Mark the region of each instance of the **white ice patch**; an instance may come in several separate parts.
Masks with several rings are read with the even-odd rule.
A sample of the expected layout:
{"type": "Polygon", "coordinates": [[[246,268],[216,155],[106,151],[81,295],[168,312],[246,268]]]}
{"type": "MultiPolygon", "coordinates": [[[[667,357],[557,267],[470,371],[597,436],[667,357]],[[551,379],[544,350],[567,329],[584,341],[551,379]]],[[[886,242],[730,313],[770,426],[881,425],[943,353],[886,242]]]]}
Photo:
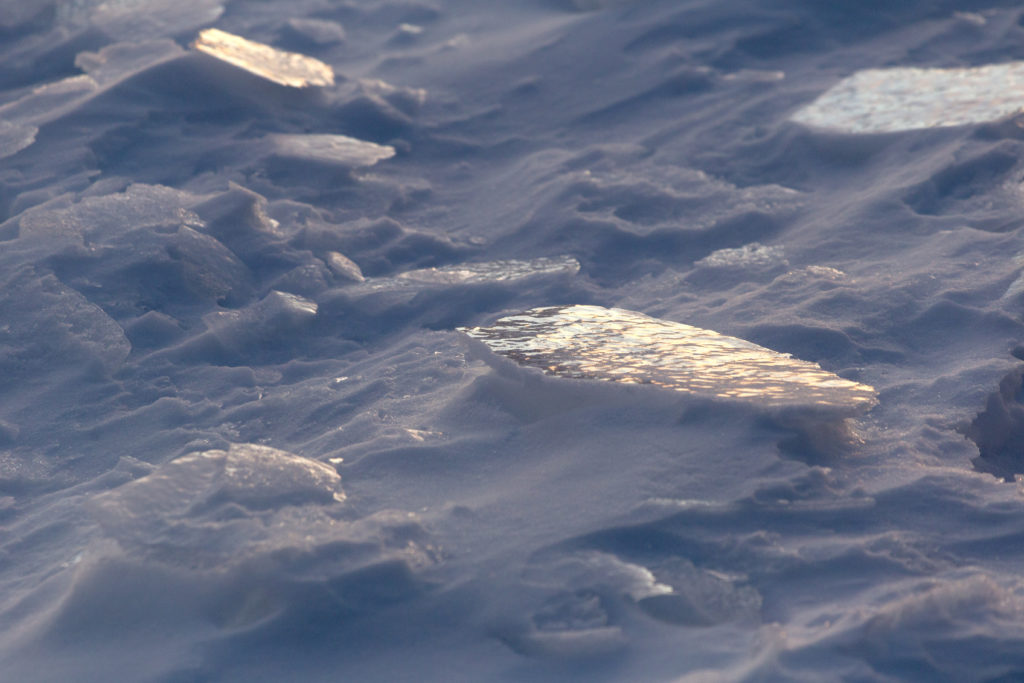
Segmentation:
{"type": "Polygon", "coordinates": [[[335,276],[355,282],[362,282],[366,280],[361,270],[357,264],[347,257],[339,252],[331,251],[326,254],[325,259],[328,267],[335,276]]]}
{"type": "Polygon", "coordinates": [[[392,146],[381,145],[341,135],[319,134],[276,134],[268,136],[274,154],[282,157],[313,161],[351,168],[371,166],[382,160],[389,159],[395,155],[395,150],[392,146]]]}
{"type": "Polygon", "coordinates": [[[366,281],[361,287],[370,292],[401,290],[417,290],[432,287],[513,283],[539,277],[572,276],[579,272],[580,263],[570,255],[523,260],[507,259],[488,262],[467,263],[433,268],[418,269],[404,272],[392,278],[381,278],[366,281]]]}
{"type": "Polygon", "coordinates": [[[63,208],[39,207],[28,211],[19,219],[20,236],[27,239],[46,240],[53,244],[67,242],[88,246],[143,228],[154,227],[187,226],[198,228],[203,226],[202,220],[186,206],[196,200],[192,195],[164,186],[133,184],[123,192],[97,197],[88,197],[73,205],[63,208]]]}
{"type": "Polygon", "coordinates": [[[809,407],[841,417],[859,414],[876,404],[876,392],[872,387],[843,379],[822,369],[815,363],[799,360],[740,339],[696,327],[654,318],[629,310],[577,305],[538,308],[500,319],[491,327],[458,328],[468,337],[485,345],[489,350],[520,365],[541,370],[548,375],[626,384],[645,384],[695,396],[713,399],[750,402],[765,407],[809,407]]]}
{"type": "Polygon", "coordinates": [[[970,68],[948,69],[901,68],[864,70],[856,73],[834,86],[809,105],[793,114],[791,120],[805,125],[854,134],[889,133],[909,130],[967,125],[997,120],[1020,112],[1024,106],[1024,61],[970,68]]]}
{"type": "Polygon", "coordinates": [[[713,252],[706,257],[696,262],[696,266],[700,267],[718,269],[754,269],[763,270],[788,265],[782,246],[766,246],[755,242],[741,247],[722,249],[713,252]]]}
{"type": "Polygon", "coordinates": [[[218,29],[211,28],[201,31],[193,46],[196,50],[278,84],[288,87],[329,86],[334,84],[334,73],[330,66],[312,57],[280,50],[218,29]]]}

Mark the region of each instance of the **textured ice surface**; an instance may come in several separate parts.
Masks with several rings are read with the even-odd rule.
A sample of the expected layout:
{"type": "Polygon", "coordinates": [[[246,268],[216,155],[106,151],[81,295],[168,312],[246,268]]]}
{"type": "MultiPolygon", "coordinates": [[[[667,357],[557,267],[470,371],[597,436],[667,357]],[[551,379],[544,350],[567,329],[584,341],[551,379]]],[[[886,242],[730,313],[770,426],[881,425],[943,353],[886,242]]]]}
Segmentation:
{"type": "MultiPolygon", "coordinates": [[[[445,0],[41,0],[0,3],[0,449],[0,679],[16,681],[535,681],[1016,681],[1024,674],[1023,549],[1021,368],[1024,139],[1013,115],[994,124],[873,137],[821,134],[790,121],[793,112],[857,69],[912,65],[937,82],[955,73],[931,70],[1020,60],[1024,9],[1006,0],[958,14],[954,2],[878,3],[533,0],[506,4],[445,0]],[[185,46],[210,26],[346,70],[336,87],[288,88],[185,46]],[[572,302],[645,312],[642,324],[608,309],[572,321],[535,317],[504,330],[546,367],[525,366],[451,330],[572,302]],[[394,156],[360,172],[365,146],[321,144],[339,135],[395,150],[394,156]],[[879,403],[860,420],[834,424],[873,403],[871,392],[822,371],[878,388],[879,403]],[[730,333],[748,344],[666,321],[730,333]]],[[[913,100],[939,94],[928,84],[899,105],[916,120],[913,100]]],[[[948,91],[936,120],[957,107],[948,91]]],[[[963,93],[982,71],[964,70],[963,93]]]]}
{"type": "Polygon", "coordinates": [[[875,389],[825,372],[817,364],[799,360],[743,340],[688,325],[662,320],[628,310],[579,305],[538,308],[501,319],[489,327],[459,328],[465,335],[482,342],[495,353],[551,375],[629,384],[648,384],[682,393],[711,398],[750,401],[767,406],[809,406],[840,414],[857,414],[876,404],[875,389]]]}
{"type": "Polygon", "coordinates": [[[742,247],[716,250],[706,257],[697,261],[695,265],[707,268],[735,269],[766,269],[786,265],[784,249],[778,246],[766,246],[759,243],[753,243],[742,247]]]}
{"type": "Polygon", "coordinates": [[[545,257],[529,260],[504,260],[476,263],[466,263],[458,265],[407,271],[398,275],[397,279],[408,282],[424,285],[477,284],[486,283],[510,282],[535,276],[554,275],[575,275],[579,270],[579,264],[574,258],[567,256],[545,257]]]}
{"type": "Polygon", "coordinates": [[[794,114],[791,120],[807,125],[850,133],[888,133],[917,129],[967,125],[1000,119],[1019,112],[1024,108],[1024,61],[970,68],[948,69],[911,68],[873,69],[858,72],[838,83],[809,105],[794,114]]]}
{"type": "Polygon", "coordinates": [[[77,27],[93,25],[111,36],[126,39],[134,39],[172,35],[208,24],[220,17],[224,10],[222,2],[218,0],[70,0],[57,3],[57,19],[61,23],[77,27]]]}
{"type": "Polygon", "coordinates": [[[319,162],[346,167],[358,167],[371,166],[379,161],[393,157],[395,153],[395,148],[340,135],[316,134],[276,134],[269,136],[274,152],[283,157],[319,162]]]}
{"type": "Polygon", "coordinates": [[[210,28],[201,32],[193,45],[195,49],[261,77],[284,86],[299,88],[311,86],[328,86],[334,84],[334,73],[330,66],[314,58],[299,54],[280,50],[218,29],[210,28]]]}
{"type": "Polygon", "coordinates": [[[418,269],[403,272],[394,277],[368,279],[355,291],[360,292],[385,292],[389,291],[408,292],[431,288],[465,285],[503,284],[535,278],[571,276],[579,272],[580,263],[571,256],[554,257],[542,257],[528,260],[506,259],[488,262],[469,262],[456,265],[418,269]]]}

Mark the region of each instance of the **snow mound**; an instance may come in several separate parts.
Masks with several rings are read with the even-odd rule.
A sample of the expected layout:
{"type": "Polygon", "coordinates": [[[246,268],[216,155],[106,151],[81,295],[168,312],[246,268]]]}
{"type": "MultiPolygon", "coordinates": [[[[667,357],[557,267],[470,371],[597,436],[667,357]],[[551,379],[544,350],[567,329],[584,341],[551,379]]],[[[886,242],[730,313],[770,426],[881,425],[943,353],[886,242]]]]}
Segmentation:
{"type": "Polygon", "coordinates": [[[261,77],[287,87],[303,88],[309,86],[329,86],[334,84],[334,73],[330,66],[314,58],[299,54],[280,50],[218,29],[211,28],[201,31],[193,46],[196,50],[261,77]]]}
{"type": "Polygon", "coordinates": [[[537,308],[500,319],[491,327],[458,328],[468,337],[485,345],[489,350],[520,365],[541,370],[546,374],[578,379],[630,384],[646,384],[693,396],[730,401],[752,402],[765,407],[807,407],[839,417],[854,416],[876,405],[874,388],[841,378],[820,368],[817,364],[796,359],[746,341],[688,325],[658,319],[628,310],[585,305],[537,308]]]}
{"type": "Polygon", "coordinates": [[[946,69],[902,68],[864,70],[856,73],[832,87],[811,104],[795,113],[791,119],[797,123],[853,134],[888,133],[918,129],[958,126],[997,120],[1020,112],[1024,105],[1024,61],[970,68],[946,69]]]}

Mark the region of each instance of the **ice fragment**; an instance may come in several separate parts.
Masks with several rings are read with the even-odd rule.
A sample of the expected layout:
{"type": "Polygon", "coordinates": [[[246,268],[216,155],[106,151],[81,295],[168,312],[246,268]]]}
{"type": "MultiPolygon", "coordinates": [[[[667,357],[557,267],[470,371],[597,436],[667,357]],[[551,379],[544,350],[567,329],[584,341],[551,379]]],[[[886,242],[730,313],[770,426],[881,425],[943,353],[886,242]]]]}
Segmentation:
{"type": "Polygon", "coordinates": [[[341,135],[321,134],[276,134],[268,136],[274,152],[281,157],[302,159],[354,168],[374,165],[379,161],[393,157],[396,151],[392,146],[381,145],[341,135]]]}
{"type": "Polygon", "coordinates": [[[805,125],[854,134],[888,133],[917,129],[957,126],[993,121],[1019,112],[1024,108],[1024,61],[970,68],[948,69],[901,68],[864,70],[856,73],[834,86],[809,105],[793,114],[792,120],[805,125]]]}
{"type": "Polygon", "coordinates": [[[751,402],[768,407],[809,407],[841,417],[851,416],[867,410],[877,402],[873,387],[843,379],[822,369],[815,363],[799,360],[752,343],[704,329],[659,319],[628,310],[585,305],[537,308],[500,319],[491,327],[458,328],[468,337],[485,345],[489,350],[520,365],[539,369],[546,374],[571,378],[630,384],[647,384],[690,395],[714,399],[751,402]]]}
{"type": "Polygon", "coordinates": [[[193,45],[195,49],[261,77],[284,86],[299,88],[310,86],[328,86],[334,84],[334,73],[330,66],[314,58],[299,54],[280,50],[215,28],[202,30],[193,45]]]}

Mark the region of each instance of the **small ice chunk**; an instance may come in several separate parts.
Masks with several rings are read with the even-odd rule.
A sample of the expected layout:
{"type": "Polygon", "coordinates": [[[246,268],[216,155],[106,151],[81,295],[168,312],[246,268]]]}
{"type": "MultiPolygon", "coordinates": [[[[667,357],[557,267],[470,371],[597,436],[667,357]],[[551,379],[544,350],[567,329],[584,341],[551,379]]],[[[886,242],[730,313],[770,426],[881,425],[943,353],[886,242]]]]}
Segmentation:
{"type": "Polygon", "coordinates": [[[329,504],[341,498],[340,477],[334,468],[320,462],[266,446],[251,444],[233,444],[226,450],[213,450],[186,455],[161,466],[151,474],[98,497],[101,520],[109,522],[126,521],[133,515],[158,516],[164,517],[191,516],[218,505],[234,503],[252,510],[260,510],[288,505],[329,504]]]}
{"type": "Polygon", "coordinates": [[[203,317],[210,331],[225,348],[239,350],[251,347],[263,347],[275,340],[282,344],[295,329],[314,319],[318,310],[317,303],[295,294],[274,290],[261,300],[240,310],[220,311],[203,317]]]}
{"type": "Polygon", "coordinates": [[[796,112],[790,119],[805,125],[852,134],[890,133],[909,130],[967,125],[997,120],[1020,112],[1024,106],[1024,61],[969,68],[929,69],[908,67],[859,71],[838,83],[809,105],[796,112]]]}
{"type": "Polygon", "coordinates": [[[585,305],[538,308],[500,319],[491,327],[458,328],[461,332],[499,356],[550,375],[577,379],[629,384],[645,384],[698,397],[751,403],[772,408],[809,407],[841,418],[856,415],[876,405],[876,392],[872,387],[843,379],[822,369],[815,363],[799,360],[734,337],[679,323],[658,319],[628,310],[585,305]]]}
{"type": "Polygon", "coordinates": [[[756,269],[762,270],[787,265],[784,251],[781,246],[766,246],[755,242],[741,247],[716,250],[706,257],[696,262],[696,266],[705,268],[756,269]]]}
{"type": "Polygon", "coordinates": [[[321,134],[274,134],[268,136],[275,154],[282,157],[301,159],[354,168],[374,165],[379,161],[393,157],[396,151],[392,146],[381,145],[341,135],[321,134]]]}
{"type": "Polygon", "coordinates": [[[419,269],[403,272],[394,277],[370,279],[347,291],[358,294],[392,292],[401,295],[413,294],[429,288],[513,283],[538,277],[572,276],[579,272],[580,263],[570,255],[522,260],[508,259],[488,262],[466,263],[454,265],[419,269]]]}
{"type": "Polygon", "coordinates": [[[363,282],[365,279],[359,266],[349,258],[340,253],[335,251],[331,251],[326,254],[326,263],[333,274],[338,277],[356,282],[363,282]]]}
{"type": "Polygon", "coordinates": [[[0,120],[0,159],[11,156],[34,143],[38,130],[36,126],[16,124],[9,121],[0,120]]]}
{"type": "Polygon", "coordinates": [[[146,544],[192,545],[202,541],[203,533],[221,535],[218,526],[224,526],[223,532],[230,532],[230,519],[213,518],[212,524],[204,516],[223,506],[236,505],[251,511],[273,510],[288,506],[323,505],[343,500],[340,477],[334,468],[318,461],[266,446],[251,444],[233,444],[226,450],[212,450],[185,455],[161,466],[151,474],[96,497],[91,510],[107,531],[123,542],[146,544]]]}
{"type": "Polygon", "coordinates": [[[215,28],[202,30],[192,46],[199,51],[261,77],[284,86],[299,88],[310,86],[329,86],[334,84],[334,73],[330,66],[314,58],[299,54],[280,50],[215,28]]]}
{"type": "Polygon", "coordinates": [[[579,271],[580,263],[570,255],[523,260],[510,259],[476,263],[467,263],[435,268],[429,268],[407,271],[398,275],[396,279],[406,282],[427,285],[478,284],[516,281],[535,276],[564,274],[573,275],[579,271]]]}

